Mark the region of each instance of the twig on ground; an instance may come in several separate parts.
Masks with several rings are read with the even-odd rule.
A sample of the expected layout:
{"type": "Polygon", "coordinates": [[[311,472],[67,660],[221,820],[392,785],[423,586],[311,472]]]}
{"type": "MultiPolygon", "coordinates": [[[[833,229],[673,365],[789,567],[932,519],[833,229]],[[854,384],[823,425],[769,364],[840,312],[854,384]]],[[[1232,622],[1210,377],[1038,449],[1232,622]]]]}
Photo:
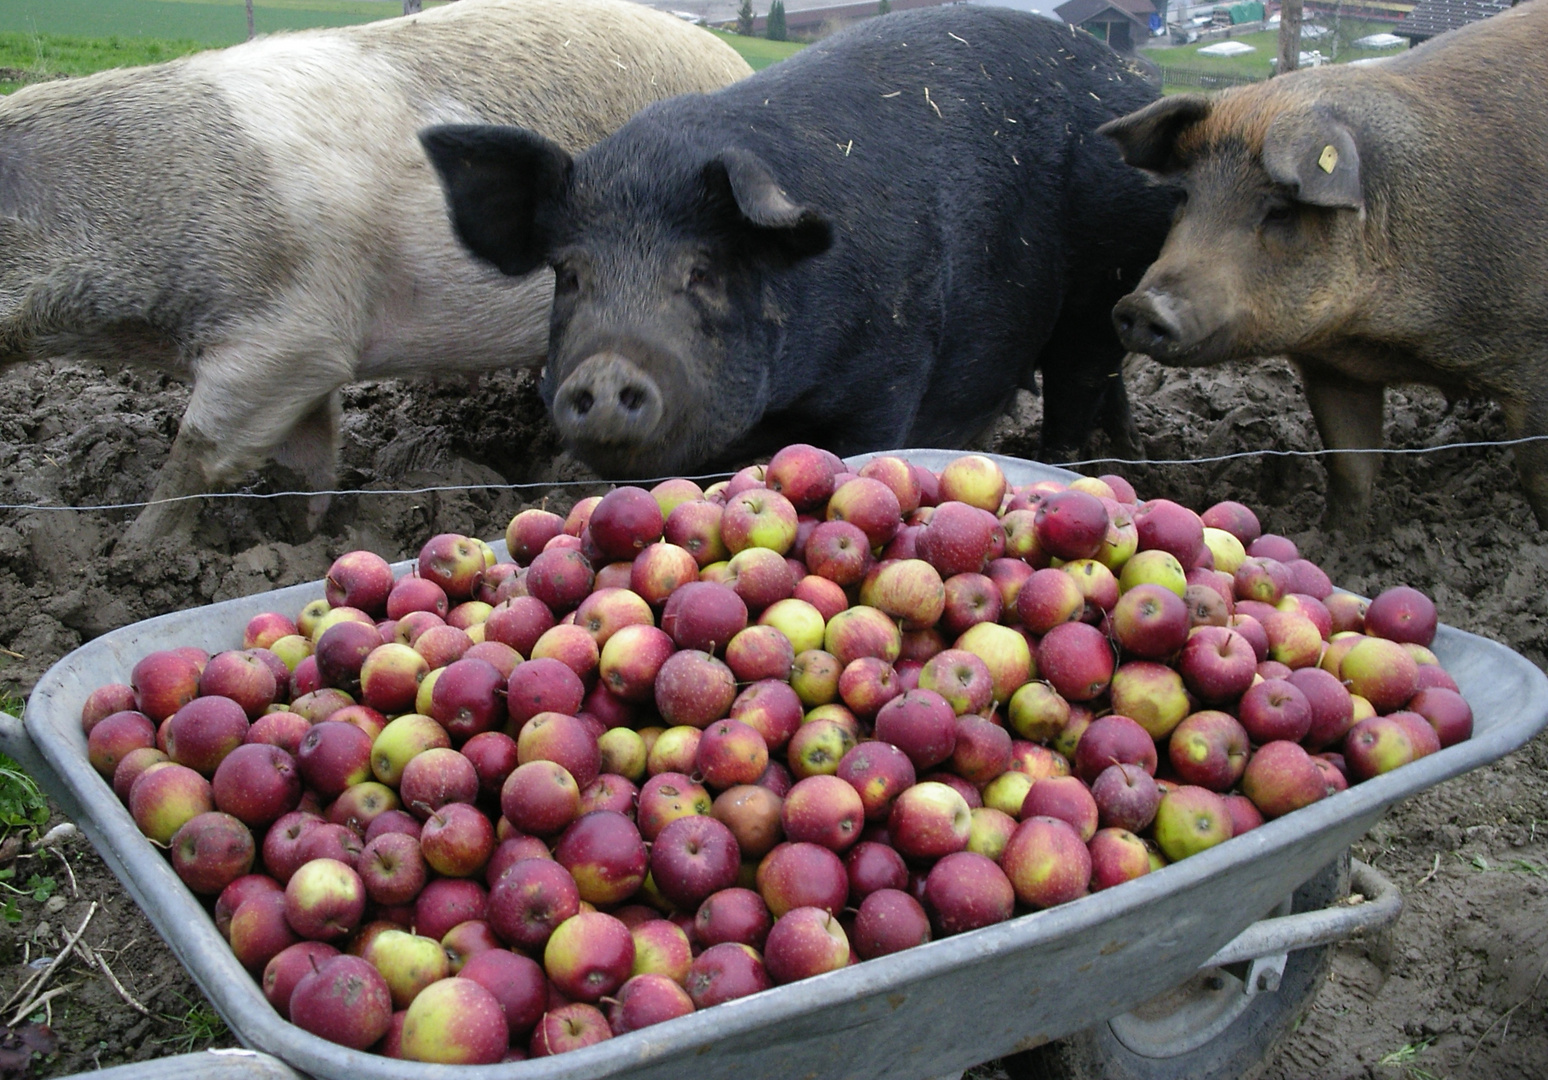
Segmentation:
{"type": "MultiPolygon", "coordinates": [[[[46,969],[38,975],[26,980],[10,998],[0,1007],[0,1011],[7,1009],[19,998],[28,993],[37,994],[74,950],[75,943],[80,939],[98,907],[97,901],[92,901],[78,929],[66,939],[63,946],[46,969]]],[[[38,1005],[36,1000],[22,1007],[17,1013],[18,1017],[25,1017],[38,1005]]]]}
{"type": "MultiPolygon", "coordinates": [[[[1464,1063],[1463,1071],[1468,1072],[1471,1062],[1485,1040],[1497,1025],[1504,1021],[1507,1027],[1503,1030],[1508,1031],[1508,1023],[1513,1014],[1535,996],[1537,990],[1548,974],[1548,965],[1545,965],[1527,995],[1496,1019],[1480,1037],[1464,1063]]],[[[1502,1031],[1501,1041],[1505,1036],[1502,1031]]]]}
{"type": "Polygon", "coordinates": [[[77,951],[84,949],[89,961],[101,971],[122,999],[135,1010],[148,1017],[152,1015],[148,1009],[132,996],[108,965],[106,959],[98,952],[90,946],[78,946],[77,951]]]}
{"type": "Polygon", "coordinates": [[[1437,851],[1431,868],[1416,884],[1416,888],[1423,885],[1434,877],[1438,871],[1441,856],[1437,851]]]}
{"type": "Polygon", "coordinates": [[[14,1028],[19,1024],[29,1015],[41,1007],[47,1007],[51,1013],[51,1001],[56,997],[70,992],[76,989],[76,983],[57,987],[45,993],[24,1005],[11,1019],[8,1026],[14,1028]]]}

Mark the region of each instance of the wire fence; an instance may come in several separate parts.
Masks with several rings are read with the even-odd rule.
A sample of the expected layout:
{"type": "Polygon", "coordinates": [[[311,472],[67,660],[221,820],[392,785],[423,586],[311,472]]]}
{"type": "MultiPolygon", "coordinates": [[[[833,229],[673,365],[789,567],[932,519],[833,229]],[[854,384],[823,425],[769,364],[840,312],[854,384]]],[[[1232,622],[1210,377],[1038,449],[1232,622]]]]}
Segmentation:
{"type": "MultiPolygon", "coordinates": [[[[0,504],[0,511],[72,512],[77,513],[133,510],[198,500],[269,500],[295,497],[402,496],[483,491],[506,492],[578,487],[601,487],[626,483],[642,486],[678,478],[700,481],[719,481],[732,474],[720,472],[683,477],[667,476],[622,481],[605,479],[555,480],[500,484],[438,485],[401,489],[343,489],[312,491],[293,490],[273,492],[234,491],[201,493],[148,501],[84,505],[40,504],[0,504]]],[[[1386,456],[1415,456],[1454,450],[1508,448],[1535,442],[1548,442],[1548,434],[1507,440],[1457,442],[1428,447],[1394,448],[1293,450],[1265,449],[1196,458],[1160,459],[1131,459],[1110,457],[1048,463],[1067,470],[1104,465],[1139,467],[1207,465],[1254,458],[1318,458],[1352,454],[1376,454],[1386,456]]]]}
{"type": "Polygon", "coordinates": [[[1184,86],[1208,89],[1216,89],[1242,86],[1264,81],[1264,77],[1166,65],[1162,70],[1162,82],[1167,87],[1184,86]]]}

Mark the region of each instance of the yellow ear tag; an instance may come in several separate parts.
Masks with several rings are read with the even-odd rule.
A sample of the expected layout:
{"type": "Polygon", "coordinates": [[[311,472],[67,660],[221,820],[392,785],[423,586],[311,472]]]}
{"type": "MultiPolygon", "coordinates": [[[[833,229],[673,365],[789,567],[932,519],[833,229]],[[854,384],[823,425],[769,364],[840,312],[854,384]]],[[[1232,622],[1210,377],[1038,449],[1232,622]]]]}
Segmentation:
{"type": "Polygon", "coordinates": [[[1338,153],[1335,147],[1331,144],[1324,147],[1318,160],[1319,167],[1326,173],[1331,173],[1337,165],[1338,153]]]}

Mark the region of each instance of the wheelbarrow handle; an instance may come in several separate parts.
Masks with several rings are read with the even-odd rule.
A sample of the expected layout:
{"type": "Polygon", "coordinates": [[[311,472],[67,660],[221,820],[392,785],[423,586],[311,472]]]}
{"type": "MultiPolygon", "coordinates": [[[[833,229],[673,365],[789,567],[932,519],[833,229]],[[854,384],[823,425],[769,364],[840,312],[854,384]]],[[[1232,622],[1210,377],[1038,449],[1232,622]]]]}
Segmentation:
{"type": "Polygon", "coordinates": [[[1401,913],[1403,902],[1400,891],[1391,881],[1363,861],[1351,860],[1351,898],[1323,909],[1264,919],[1253,924],[1202,964],[1201,969],[1224,966],[1344,940],[1358,933],[1376,930],[1390,925],[1401,913]]]}

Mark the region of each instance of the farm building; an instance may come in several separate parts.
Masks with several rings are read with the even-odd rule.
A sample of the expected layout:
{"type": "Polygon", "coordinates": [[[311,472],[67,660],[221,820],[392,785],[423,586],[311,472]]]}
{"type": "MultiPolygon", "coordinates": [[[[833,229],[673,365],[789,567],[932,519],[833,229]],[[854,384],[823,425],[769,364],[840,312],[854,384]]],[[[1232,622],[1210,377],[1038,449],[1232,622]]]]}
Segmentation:
{"type": "Polygon", "coordinates": [[[1393,33],[1408,39],[1411,46],[1448,31],[1491,16],[1514,6],[1511,0],[1422,0],[1393,28],[1393,33]]]}
{"type": "Polygon", "coordinates": [[[1150,0],[1068,0],[1053,10],[1057,17],[1083,29],[1109,44],[1115,50],[1122,53],[1132,53],[1136,46],[1150,38],[1153,18],[1159,18],[1156,8],[1150,0]]]}

